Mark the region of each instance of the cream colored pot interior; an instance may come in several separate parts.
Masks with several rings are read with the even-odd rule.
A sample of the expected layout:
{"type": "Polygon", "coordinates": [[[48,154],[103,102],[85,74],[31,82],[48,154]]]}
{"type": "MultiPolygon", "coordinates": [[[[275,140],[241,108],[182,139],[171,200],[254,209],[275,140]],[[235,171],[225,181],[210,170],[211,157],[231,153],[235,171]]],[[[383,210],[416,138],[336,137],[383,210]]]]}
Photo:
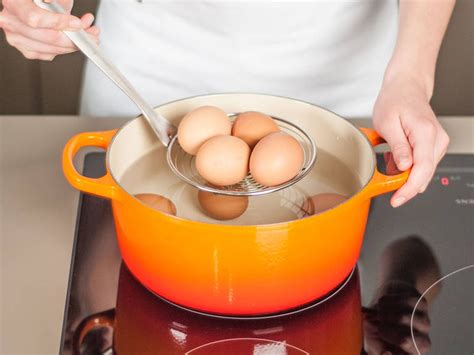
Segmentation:
{"type": "Polygon", "coordinates": [[[140,193],[155,193],[171,199],[178,209],[177,217],[212,223],[239,224],[267,224],[283,222],[306,217],[301,208],[307,198],[319,193],[336,193],[351,197],[367,184],[373,174],[375,166],[375,158],[371,145],[362,133],[347,121],[333,113],[310,104],[286,98],[254,94],[218,94],[191,98],[169,103],[156,109],[177,127],[183,115],[195,108],[204,105],[215,105],[229,113],[248,111],[258,111],[293,122],[299,126],[315,140],[317,147],[317,157],[315,165],[310,174],[294,186],[276,193],[260,197],[252,197],[247,210],[243,215],[235,219],[226,221],[217,221],[203,214],[197,203],[197,191],[174,176],[166,164],[166,150],[154,135],[146,122],[140,117],[130,122],[119,131],[112,143],[108,153],[108,165],[112,175],[125,191],[132,195],[140,193]]]}

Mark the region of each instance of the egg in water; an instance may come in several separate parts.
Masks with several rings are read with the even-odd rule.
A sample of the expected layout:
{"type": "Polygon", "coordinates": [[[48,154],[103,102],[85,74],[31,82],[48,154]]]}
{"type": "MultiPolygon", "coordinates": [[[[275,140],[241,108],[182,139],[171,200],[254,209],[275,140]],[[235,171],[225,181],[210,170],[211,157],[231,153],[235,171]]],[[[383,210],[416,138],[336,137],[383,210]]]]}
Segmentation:
{"type": "Polygon", "coordinates": [[[149,207],[158,211],[168,214],[172,215],[176,215],[177,213],[176,207],[172,201],[167,198],[160,195],[149,193],[144,193],[140,194],[136,194],[135,197],[149,207]]]}
{"type": "Polygon", "coordinates": [[[346,196],[334,193],[321,193],[307,198],[302,207],[303,210],[307,216],[317,214],[333,208],[338,205],[347,200],[349,198],[346,196]]]}
{"type": "Polygon", "coordinates": [[[249,202],[249,198],[246,196],[232,196],[216,194],[200,190],[198,192],[198,200],[202,210],[208,216],[217,220],[231,220],[240,217],[247,209],[249,202]]]}

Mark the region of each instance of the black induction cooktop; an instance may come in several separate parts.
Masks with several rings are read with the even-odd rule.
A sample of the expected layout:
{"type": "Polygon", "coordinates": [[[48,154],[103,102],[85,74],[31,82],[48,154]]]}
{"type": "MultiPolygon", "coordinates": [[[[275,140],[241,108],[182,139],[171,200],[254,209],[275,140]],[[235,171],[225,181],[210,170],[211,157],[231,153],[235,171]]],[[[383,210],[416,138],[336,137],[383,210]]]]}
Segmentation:
{"type": "MultiPolygon", "coordinates": [[[[110,203],[95,196],[81,195],[60,350],[61,354],[193,354],[241,354],[266,355],[301,354],[381,354],[388,351],[392,354],[422,353],[437,354],[474,354],[474,254],[473,247],[474,227],[474,155],[446,155],[426,192],[404,206],[394,210],[389,204],[389,196],[380,196],[373,200],[358,266],[339,292],[328,300],[302,312],[277,318],[245,320],[218,319],[189,312],[166,303],[145,290],[130,274],[121,260],[116,241],[110,203]]],[[[84,175],[98,177],[104,174],[104,154],[91,152],[85,159],[84,175]]]]}

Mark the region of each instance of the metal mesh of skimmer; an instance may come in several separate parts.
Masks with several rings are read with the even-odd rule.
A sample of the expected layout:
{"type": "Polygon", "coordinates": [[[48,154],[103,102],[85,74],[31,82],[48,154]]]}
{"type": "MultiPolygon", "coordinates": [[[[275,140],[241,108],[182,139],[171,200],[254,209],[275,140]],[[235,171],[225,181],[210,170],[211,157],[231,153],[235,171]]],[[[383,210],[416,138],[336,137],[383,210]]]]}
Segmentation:
{"type": "MultiPolygon", "coordinates": [[[[243,180],[236,184],[227,186],[215,187],[208,184],[199,174],[196,168],[195,161],[195,157],[186,153],[179,144],[176,135],[170,142],[167,152],[167,159],[171,168],[176,175],[186,182],[201,190],[216,193],[235,196],[242,195],[252,196],[265,194],[277,191],[293,185],[307,175],[314,164],[316,157],[316,146],[311,137],[294,124],[279,118],[273,117],[282,131],[297,139],[303,149],[304,155],[304,161],[303,166],[299,173],[291,180],[281,185],[268,187],[257,183],[249,173],[243,180]]],[[[231,121],[235,120],[237,114],[228,114],[231,121]]]]}

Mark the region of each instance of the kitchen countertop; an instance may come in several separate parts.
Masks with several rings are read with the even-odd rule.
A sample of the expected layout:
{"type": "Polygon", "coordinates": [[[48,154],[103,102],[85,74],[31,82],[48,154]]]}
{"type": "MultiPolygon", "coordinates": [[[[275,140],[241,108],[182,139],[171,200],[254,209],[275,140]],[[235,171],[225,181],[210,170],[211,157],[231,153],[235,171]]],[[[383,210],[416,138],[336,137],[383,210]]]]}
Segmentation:
{"type": "MultiPolygon", "coordinates": [[[[77,212],[79,192],[70,187],[63,177],[61,167],[61,154],[63,146],[70,137],[79,132],[110,129],[120,127],[127,119],[109,118],[88,118],[73,116],[0,116],[0,270],[0,312],[1,316],[0,331],[0,354],[54,354],[58,352],[77,212]]],[[[474,117],[442,117],[441,122],[452,139],[448,152],[455,153],[474,153],[474,117]]],[[[370,126],[370,119],[351,120],[358,126],[370,126]]],[[[81,162],[82,152],[77,160],[81,162]]]]}

